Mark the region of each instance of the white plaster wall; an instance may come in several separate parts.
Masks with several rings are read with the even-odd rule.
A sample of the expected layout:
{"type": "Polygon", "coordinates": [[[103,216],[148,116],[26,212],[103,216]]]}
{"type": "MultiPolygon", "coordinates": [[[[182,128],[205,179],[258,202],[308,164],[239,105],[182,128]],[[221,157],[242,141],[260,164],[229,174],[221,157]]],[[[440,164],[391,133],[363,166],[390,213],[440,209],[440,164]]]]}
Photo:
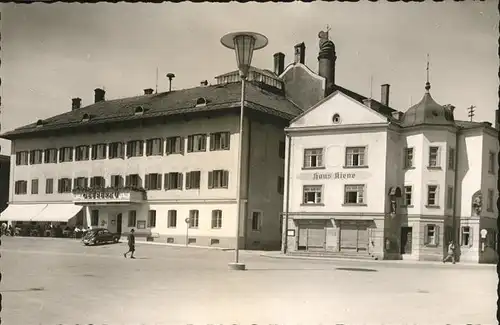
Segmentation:
{"type": "Polygon", "coordinates": [[[498,212],[496,201],[498,198],[497,182],[498,164],[498,159],[499,145],[498,138],[488,132],[483,132],[482,135],[482,154],[480,155],[482,160],[481,185],[481,190],[483,194],[483,209],[481,215],[487,217],[493,218],[497,218],[498,212]],[[493,208],[492,212],[487,210],[487,203],[488,189],[492,189],[494,191],[493,208]],[[489,167],[489,152],[491,151],[495,153],[495,166],[493,174],[488,171],[489,167]]]}
{"type": "MultiPolygon", "coordinates": [[[[403,154],[400,163],[400,167],[404,174],[403,186],[408,186],[412,186],[412,207],[406,207],[407,213],[410,214],[422,214],[422,205],[421,203],[426,197],[421,189],[422,185],[423,165],[424,160],[422,146],[423,148],[423,135],[420,133],[403,133],[402,146],[399,150],[404,151],[404,148],[413,148],[413,158],[414,168],[410,169],[403,169],[405,156],[403,154]]],[[[404,194],[404,187],[403,188],[403,196],[404,194]]]]}
{"type": "Polygon", "coordinates": [[[474,193],[482,188],[483,160],[483,140],[479,130],[475,130],[459,136],[459,146],[466,150],[459,150],[459,174],[458,176],[460,193],[457,205],[459,207],[458,216],[464,217],[467,216],[471,216],[471,200],[474,193]]]}

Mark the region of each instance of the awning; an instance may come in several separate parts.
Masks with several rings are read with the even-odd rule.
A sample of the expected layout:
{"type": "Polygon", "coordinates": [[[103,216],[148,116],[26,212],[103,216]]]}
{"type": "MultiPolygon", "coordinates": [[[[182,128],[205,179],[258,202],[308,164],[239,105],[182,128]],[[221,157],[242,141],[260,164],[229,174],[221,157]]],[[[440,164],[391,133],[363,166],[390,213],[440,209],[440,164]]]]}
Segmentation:
{"type": "Polygon", "coordinates": [[[72,204],[48,204],[46,208],[39,213],[32,221],[43,222],[66,222],[77,214],[83,207],[75,205],[71,203],[72,204]]]}
{"type": "Polygon", "coordinates": [[[0,214],[0,221],[31,221],[35,217],[42,211],[47,207],[47,204],[9,204],[7,208],[2,212],[0,214]]]}

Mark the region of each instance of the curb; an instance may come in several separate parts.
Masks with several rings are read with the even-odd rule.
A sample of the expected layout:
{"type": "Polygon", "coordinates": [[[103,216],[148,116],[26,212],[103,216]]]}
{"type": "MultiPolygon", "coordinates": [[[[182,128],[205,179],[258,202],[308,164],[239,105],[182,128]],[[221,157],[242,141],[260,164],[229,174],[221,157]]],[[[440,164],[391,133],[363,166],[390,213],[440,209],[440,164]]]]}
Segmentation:
{"type": "MultiPolygon", "coordinates": [[[[308,260],[331,261],[343,261],[360,262],[364,262],[394,265],[442,265],[440,266],[448,265],[441,262],[428,261],[424,261],[384,260],[361,259],[345,258],[319,257],[297,256],[275,255],[262,253],[260,256],[275,259],[287,259],[308,260]]],[[[491,268],[496,267],[496,262],[495,264],[477,263],[457,263],[458,266],[476,267],[491,268]]]]}
{"type": "Polygon", "coordinates": [[[182,248],[186,248],[207,249],[212,250],[229,251],[233,251],[234,249],[218,247],[205,246],[193,245],[178,244],[164,243],[153,242],[143,241],[136,241],[136,244],[152,245],[161,246],[177,247],[182,248]]]}

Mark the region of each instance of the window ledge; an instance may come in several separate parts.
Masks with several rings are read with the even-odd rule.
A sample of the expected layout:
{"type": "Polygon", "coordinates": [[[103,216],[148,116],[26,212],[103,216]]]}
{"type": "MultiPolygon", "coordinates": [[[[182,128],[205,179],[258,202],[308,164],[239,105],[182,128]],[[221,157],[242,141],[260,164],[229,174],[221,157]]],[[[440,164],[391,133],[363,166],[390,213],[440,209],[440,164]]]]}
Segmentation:
{"type": "Polygon", "coordinates": [[[426,205],[425,207],[429,209],[440,209],[440,206],[438,205],[426,205]]]}
{"type": "Polygon", "coordinates": [[[170,153],[166,153],[165,155],[167,156],[174,155],[181,155],[184,153],[182,152],[174,152],[170,153]]]}
{"type": "Polygon", "coordinates": [[[229,148],[221,148],[219,149],[210,149],[211,152],[216,151],[228,151],[231,149],[229,148]]]}
{"type": "Polygon", "coordinates": [[[443,169],[439,166],[427,166],[427,169],[430,170],[441,170],[443,169]]]}
{"type": "Polygon", "coordinates": [[[304,167],[303,165],[302,170],[323,170],[327,168],[323,166],[317,167],[304,167]]]}
{"type": "Polygon", "coordinates": [[[324,206],[324,203],[302,203],[301,206],[324,206]]]}
{"type": "Polygon", "coordinates": [[[124,157],[109,157],[110,161],[112,159],[124,159],[124,157]]]}
{"type": "Polygon", "coordinates": [[[363,203],[362,204],[354,203],[345,203],[341,205],[344,206],[361,206],[365,207],[368,205],[363,203]]]}
{"type": "Polygon", "coordinates": [[[343,166],[344,169],[360,169],[369,168],[369,166],[368,165],[364,165],[362,166],[343,166]]]}

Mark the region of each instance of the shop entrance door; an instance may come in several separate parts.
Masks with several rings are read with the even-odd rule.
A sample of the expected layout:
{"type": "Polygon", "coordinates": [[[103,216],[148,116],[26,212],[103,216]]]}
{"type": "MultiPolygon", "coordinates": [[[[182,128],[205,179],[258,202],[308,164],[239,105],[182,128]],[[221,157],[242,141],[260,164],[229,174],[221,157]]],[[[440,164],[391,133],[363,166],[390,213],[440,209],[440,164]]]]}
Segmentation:
{"type": "Polygon", "coordinates": [[[119,234],[123,233],[122,232],[122,215],[123,214],[119,213],[116,218],[116,227],[117,231],[115,231],[119,234]]]}
{"type": "Polygon", "coordinates": [[[401,254],[411,254],[412,252],[412,227],[402,227],[401,230],[401,254]]]}

